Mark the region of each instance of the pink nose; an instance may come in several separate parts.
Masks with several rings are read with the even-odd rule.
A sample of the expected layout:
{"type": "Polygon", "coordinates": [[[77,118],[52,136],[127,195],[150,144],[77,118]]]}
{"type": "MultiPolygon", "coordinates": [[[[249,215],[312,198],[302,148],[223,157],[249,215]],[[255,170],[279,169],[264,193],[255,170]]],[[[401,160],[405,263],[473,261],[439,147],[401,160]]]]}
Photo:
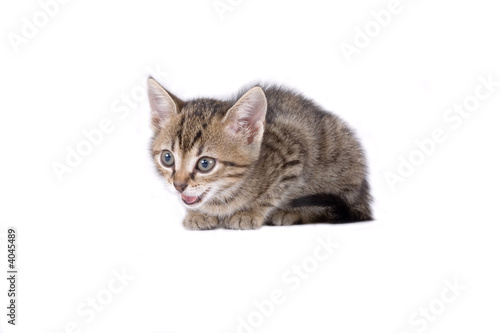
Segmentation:
{"type": "Polygon", "coordinates": [[[187,186],[187,183],[186,182],[180,183],[175,183],[174,181],[174,186],[175,188],[178,192],[182,193],[187,186]]]}

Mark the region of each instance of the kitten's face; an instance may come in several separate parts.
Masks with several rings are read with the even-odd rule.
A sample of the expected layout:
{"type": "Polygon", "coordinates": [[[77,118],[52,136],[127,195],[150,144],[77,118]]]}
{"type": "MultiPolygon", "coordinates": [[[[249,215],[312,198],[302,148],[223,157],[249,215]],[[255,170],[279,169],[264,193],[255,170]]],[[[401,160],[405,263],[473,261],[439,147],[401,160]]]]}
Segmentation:
{"type": "Polygon", "coordinates": [[[177,192],[184,204],[191,209],[202,209],[204,205],[212,200],[221,199],[239,186],[247,174],[250,166],[258,159],[263,131],[263,123],[266,109],[265,96],[260,88],[246,94],[235,104],[208,99],[200,99],[184,103],[165,91],[157,82],[150,79],[149,86],[150,101],[152,109],[152,122],[155,135],[152,145],[153,158],[159,172],[173,190],[177,192]]]}
{"type": "MultiPolygon", "coordinates": [[[[182,201],[192,209],[200,206],[212,197],[217,197],[218,193],[228,189],[237,184],[245,174],[246,167],[255,162],[256,157],[254,152],[232,138],[225,130],[220,118],[216,117],[206,122],[199,117],[193,115],[194,105],[187,104],[178,115],[175,115],[170,124],[160,130],[153,143],[154,160],[160,173],[170,185],[180,193],[182,201]]],[[[198,104],[198,108],[203,106],[198,104]]]]}

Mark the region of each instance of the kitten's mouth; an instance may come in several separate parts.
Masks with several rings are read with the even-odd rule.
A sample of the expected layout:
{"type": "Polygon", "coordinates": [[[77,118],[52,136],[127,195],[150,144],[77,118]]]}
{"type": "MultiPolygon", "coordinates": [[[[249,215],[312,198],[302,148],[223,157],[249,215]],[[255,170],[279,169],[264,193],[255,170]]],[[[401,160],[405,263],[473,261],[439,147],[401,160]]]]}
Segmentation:
{"type": "Polygon", "coordinates": [[[184,194],[181,194],[181,198],[183,202],[187,205],[193,205],[198,203],[201,202],[205,195],[208,193],[208,189],[200,195],[198,196],[188,196],[184,194]]]}

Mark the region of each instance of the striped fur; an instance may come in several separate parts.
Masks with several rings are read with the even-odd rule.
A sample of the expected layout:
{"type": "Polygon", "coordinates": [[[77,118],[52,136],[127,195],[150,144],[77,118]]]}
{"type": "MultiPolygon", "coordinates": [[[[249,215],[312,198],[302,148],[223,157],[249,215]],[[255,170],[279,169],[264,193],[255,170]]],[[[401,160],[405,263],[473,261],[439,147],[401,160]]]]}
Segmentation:
{"type": "Polygon", "coordinates": [[[182,193],[190,197],[199,196],[203,200],[195,205],[187,205],[188,213],[183,223],[187,229],[211,229],[220,225],[234,229],[256,229],[264,224],[287,225],[302,223],[329,222],[333,223],[370,220],[372,216],[370,205],[371,199],[367,177],[367,169],[363,151],[356,137],[346,124],[337,116],[325,111],[308,99],[292,91],[274,86],[256,88],[231,100],[219,100],[202,98],[184,102],[162,88],[157,82],[149,78],[149,89],[154,135],[151,148],[158,172],[170,184],[178,183],[187,184],[182,193]],[[195,168],[201,156],[215,159],[215,168],[204,174],[195,168]],[[175,166],[170,168],[164,166],[160,160],[164,150],[170,150],[175,157],[175,166]],[[260,108],[265,113],[252,116],[253,111],[260,108]],[[240,119],[235,121],[233,114],[238,110],[240,119]]]}

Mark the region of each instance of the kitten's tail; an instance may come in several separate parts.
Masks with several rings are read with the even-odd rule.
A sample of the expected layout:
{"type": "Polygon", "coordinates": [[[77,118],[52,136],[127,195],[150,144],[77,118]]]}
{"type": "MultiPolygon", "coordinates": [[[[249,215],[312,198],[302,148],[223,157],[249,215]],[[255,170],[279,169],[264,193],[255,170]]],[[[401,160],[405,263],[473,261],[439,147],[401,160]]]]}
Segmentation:
{"type": "Polygon", "coordinates": [[[365,179],[360,188],[355,202],[350,202],[341,195],[326,193],[315,194],[302,197],[292,200],[291,205],[294,207],[323,207],[327,208],[328,214],[327,218],[333,223],[342,223],[349,222],[368,221],[373,219],[370,207],[370,203],[371,199],[367,182],[365,179]]]}

